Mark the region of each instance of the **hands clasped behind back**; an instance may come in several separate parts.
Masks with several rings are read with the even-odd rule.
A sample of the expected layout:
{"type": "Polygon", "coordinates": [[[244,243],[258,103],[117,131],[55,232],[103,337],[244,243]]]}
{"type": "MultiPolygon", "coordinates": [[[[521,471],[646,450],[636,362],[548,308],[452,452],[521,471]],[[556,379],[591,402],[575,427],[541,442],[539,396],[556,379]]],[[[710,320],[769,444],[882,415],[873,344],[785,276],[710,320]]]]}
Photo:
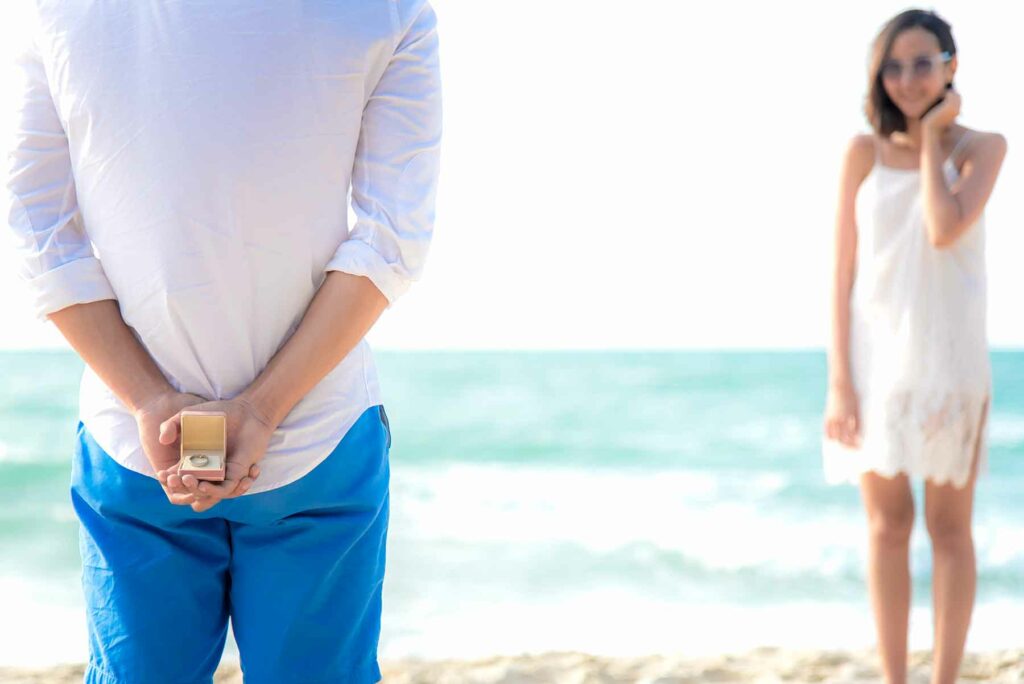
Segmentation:
{"type": "MultiPolygon", "coordinates": [[[[245,493],[259,475],[258,463],[264,456],[270,440],[277,425],[246,398],[237,397],[229,400],[193,402],[177,406],[165,413],[157,427],[156,441],[160,449],[168,449],[174,453],[173,463],[165,457],[160,465],[153,463],[157,477],[172,503],[191,506],[196,512],[205,512],[224,499],[237,497],[245,493]],[[193,475],[179,475],[180,451],[181,411],[184,407],[190,410],[224,411],[226,415],[227,451],[224,482],[201,481],[193,475]]],[[[195,397],[195,395],[177,395],[181,397],[195,397]]]]}

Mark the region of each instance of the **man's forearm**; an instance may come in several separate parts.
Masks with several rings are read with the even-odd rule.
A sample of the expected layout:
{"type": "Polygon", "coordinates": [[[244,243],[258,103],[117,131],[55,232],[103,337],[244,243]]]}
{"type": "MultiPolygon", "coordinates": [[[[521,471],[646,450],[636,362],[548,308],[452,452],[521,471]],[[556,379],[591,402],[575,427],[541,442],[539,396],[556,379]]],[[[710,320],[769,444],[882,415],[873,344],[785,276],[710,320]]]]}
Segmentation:
{"type": "Polygon", "coordinates": [[[123,320],[117,300],[107,299],[67,307],[48,315],[51,320],[83,360],[130,410],[134,411],[158,394],[174,390],[152,358],[123,320]]]}
{"type": "Polygon", "coordinates": [[[327,275],[306,311],[300,325],[254,381],[239,396],[247,400],[275,425],[280,424],[295,405],[359,343],[387,307],[387,300],[368,278],[332,270],[327,275]]]}

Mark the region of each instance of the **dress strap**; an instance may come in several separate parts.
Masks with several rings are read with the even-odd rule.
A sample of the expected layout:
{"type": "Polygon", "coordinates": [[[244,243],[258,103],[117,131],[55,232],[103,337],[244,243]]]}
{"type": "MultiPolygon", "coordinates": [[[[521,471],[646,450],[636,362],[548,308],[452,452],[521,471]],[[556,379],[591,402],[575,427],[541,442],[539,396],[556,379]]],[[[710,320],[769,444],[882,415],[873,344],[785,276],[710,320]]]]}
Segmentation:
{"type": "Polygon", "coordinates": [[[958,153],[962,148],[965,142],[972,137],[973,131],[967,129],[960,137],[952,149],[949,155],[949,159],[955,162],[956,157],[958,153]]]}

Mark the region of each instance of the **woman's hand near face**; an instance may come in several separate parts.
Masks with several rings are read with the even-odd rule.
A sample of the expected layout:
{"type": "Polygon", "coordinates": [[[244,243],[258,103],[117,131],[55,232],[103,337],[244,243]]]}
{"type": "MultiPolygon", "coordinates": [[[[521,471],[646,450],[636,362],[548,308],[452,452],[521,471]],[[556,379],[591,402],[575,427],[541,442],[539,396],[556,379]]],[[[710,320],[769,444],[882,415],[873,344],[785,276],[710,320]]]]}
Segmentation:
{"type": "Polygon", "coordinates": [[[960,112],[961,104],[962,100],[960,94],[954,89],[948,89],[941,103],[935,107],[924,116],[921,121],[922,127],[933,132],[940,132],[951,126],[960,112]]]}
{"type": "Polygon", "coordinates": [[[847,446],[856,448],[860,446],[860,421],[858,397],[851,384],[841,384],[829,386],[824,419],[824,432],[829,439],[837,440],[847,446]]]}

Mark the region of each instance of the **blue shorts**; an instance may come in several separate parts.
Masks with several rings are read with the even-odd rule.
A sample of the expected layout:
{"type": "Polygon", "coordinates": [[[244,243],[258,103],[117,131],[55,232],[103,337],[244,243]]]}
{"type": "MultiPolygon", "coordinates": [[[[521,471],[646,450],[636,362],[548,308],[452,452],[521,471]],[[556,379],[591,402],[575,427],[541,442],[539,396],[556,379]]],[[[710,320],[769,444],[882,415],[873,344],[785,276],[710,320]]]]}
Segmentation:
{"type": "Polygon", "coordinates": [[[324,461],[298,481],[275,489],[225,500],[204,513],[170,503],[156,480],[123,467],[100,448],[80,421],[71,488],[72,502],[80,522],[80,547],[90,649],[85,684],[186,684],[211,682],[225,645],[229,615],[246,683],[373,683],[381,678],[377,657],[389,508],[389,456],[391,433],[382,405],[367,409],[324,461]]]}

